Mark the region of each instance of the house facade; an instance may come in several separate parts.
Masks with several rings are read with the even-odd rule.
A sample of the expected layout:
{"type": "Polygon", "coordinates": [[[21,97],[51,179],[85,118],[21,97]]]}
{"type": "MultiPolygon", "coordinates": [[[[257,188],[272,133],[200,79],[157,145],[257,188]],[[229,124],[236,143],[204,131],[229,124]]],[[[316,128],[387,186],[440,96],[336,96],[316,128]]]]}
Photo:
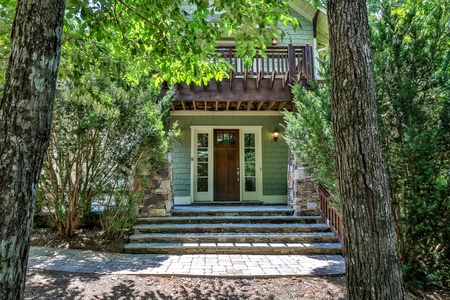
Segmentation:
{"type": "Polygon", "coordinates": [[[170,112],[172,124],[177,122],[180,130],[180,136],[173,146],[170,156],[171,168],[156,180],[151,187],[152,191],[144,202],[141,212],[144,215],[168,215],[173,205],[185,205],[220,202],[279,204],[287,204],[297,197],[293,181],[297,181],[304,174],[295,169],[295,162],[283,137],[283,110],[295,110],[292,102],[291,85],[297,82],[308,88],[310,80],[316,79],[317,58],[325,52],[328,39],[326,16],[323,11],[318,10],[302,1],[290,3],[292,14],[300,20],[301,28],[295,29],[284,26],[285,38],[274,42],[267,48],[266,57],[255,56],[252,67],[246,67],[241,59],[236,56],[235,46],[229,43],[218,44],[216,49],[234,68],[230,72],[230,77],[219,82],[213,79],[206,85],[202,86],[179,84],[170,112]]]}

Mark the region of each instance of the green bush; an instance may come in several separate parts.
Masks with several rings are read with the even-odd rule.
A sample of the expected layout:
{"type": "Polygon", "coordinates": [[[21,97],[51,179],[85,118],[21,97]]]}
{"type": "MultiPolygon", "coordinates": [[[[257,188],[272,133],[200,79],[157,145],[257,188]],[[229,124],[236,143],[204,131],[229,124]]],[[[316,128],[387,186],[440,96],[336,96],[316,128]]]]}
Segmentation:
{"type": "Polygon", "coordinates": [[[38,203],[51,213],[60,234],[66,236],[72,236],[81,219],[91,211],[93,204],[102,207],[101,222],[106,235],[118,235],[122,229],[131,224],[136,216],[136,203],[142,199],[143,190],[135,187],[135,180],[142,177],[141,170],[148,172],[162,168],[166,166],[167,143],[162,118],[165,114],[172,92],[162,101],[157,100],[158,90],[153,90],[147,80],[136,86],[131,86],[126,90],[93,75],[85,77],[86,90],[99,91],[93,94],[74,89],[70,81],[60,81],[55,103],[52,136],[44,164],[40,182],[40,199],[38,203]]]}
{"type": "Polygon", "coordinates": [[[293,86],[294,103],[296,108],[296,112],[284,112],[284,118],[286,125],[284,138],[291,149],[301,161],[308,173],[312,176],[314,180],[320,182],[336,194],[338,193],[334,156],[334,150],[331,111],[331,86],[329,82],[329,58],[321,63],[321,76],[326,82],[320,85],[313,83],[314,91],[307,91],[299,84],[293,86]]]}
{"type": "Polygon", "coordinates": [[[448,223],[450,216],[450,112],[449,97],[450,75],[448,67],[450,51],[449,7],[442,1],[380,1],[372,8],[375,12],[371,19],[380,128],[390,182],[390,186],[401,258],[405,271],[405,278],[411,287],[432,283],[444,286],[450,284],[450,227],[448,223]]]}

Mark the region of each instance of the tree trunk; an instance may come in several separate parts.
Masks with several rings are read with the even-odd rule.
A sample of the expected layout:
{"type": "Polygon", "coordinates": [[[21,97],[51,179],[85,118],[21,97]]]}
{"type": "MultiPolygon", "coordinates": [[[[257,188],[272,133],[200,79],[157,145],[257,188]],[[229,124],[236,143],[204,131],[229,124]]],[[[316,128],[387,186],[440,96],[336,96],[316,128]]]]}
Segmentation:
{"type": "Polygon", "coordinates": [[[346,260],[348,293],[349,299],[403,299],[404,295],[402,278],[396,245],[390,198],[389,187],[380,145],[378,129],[373,66],[366,3],[362,0],[328,0],[327,6],[330,34],[333,126],[336,154],[336,161],[345,231],[345,245],[347,252],[346,260]]]}
{"type": "Polygon", "coordinates": [[[11,49],[4,92],[0,105],[0,229],[1,244],[0,251],[0,299],[22,299],[23,295],[29,248],[29,240],[32,223],[38,179],[49,140],[56,80],[60,57],[61,36],[63,27],[65,0],[19,0],[17,6],[11,37],[11,49]]]}

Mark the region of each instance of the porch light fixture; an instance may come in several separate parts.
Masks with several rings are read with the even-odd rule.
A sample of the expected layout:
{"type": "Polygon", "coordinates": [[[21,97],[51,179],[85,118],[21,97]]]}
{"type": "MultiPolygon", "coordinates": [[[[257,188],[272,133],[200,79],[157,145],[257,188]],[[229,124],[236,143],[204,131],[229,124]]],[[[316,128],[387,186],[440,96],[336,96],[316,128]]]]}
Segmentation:
{"type": "Polygon", "coordinates": [[[277,44],[277,39],[276,38],[272,38],[272,42],[271,43],[273,46],[277,44]]]}
{"type": "Polygon", "coordinates": [[[273,140],[276,141],[277,141],[279,136],[278,129],[274,129],[276,130],[273,132],[273,140]]]}

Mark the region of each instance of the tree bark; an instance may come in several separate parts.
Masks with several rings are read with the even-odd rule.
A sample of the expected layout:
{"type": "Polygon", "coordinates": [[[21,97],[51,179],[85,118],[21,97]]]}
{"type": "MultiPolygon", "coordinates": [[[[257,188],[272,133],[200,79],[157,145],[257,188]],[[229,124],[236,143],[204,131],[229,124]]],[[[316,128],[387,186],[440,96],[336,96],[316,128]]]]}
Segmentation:
{"type": "Polygon", "coordinates": [[[339,185],[345,230],[346,264],[347,269],[346,273],[349,299],[404,299],[404,294],[402,278],[395,237],[390,198],[389,187],[380,145],[378,129],[373,66],[366,4],[364,0],[328,0],[327,6],[330,34],[333,126],[336,154],[336,166],[339,179],[339,185]]]}
{"type": "Polygon", "coordinates": [[[0,105],[0,235],[1,239],[0,256],[0,299],[22,299],[23,295],[29,248],[29,240],[34,210],[34,206],[38,180],[49,139],[56,82],[59,63],[65,4],[65,0],[18,0],[11,37],[11,46],[4,93],[0,105]]]}

